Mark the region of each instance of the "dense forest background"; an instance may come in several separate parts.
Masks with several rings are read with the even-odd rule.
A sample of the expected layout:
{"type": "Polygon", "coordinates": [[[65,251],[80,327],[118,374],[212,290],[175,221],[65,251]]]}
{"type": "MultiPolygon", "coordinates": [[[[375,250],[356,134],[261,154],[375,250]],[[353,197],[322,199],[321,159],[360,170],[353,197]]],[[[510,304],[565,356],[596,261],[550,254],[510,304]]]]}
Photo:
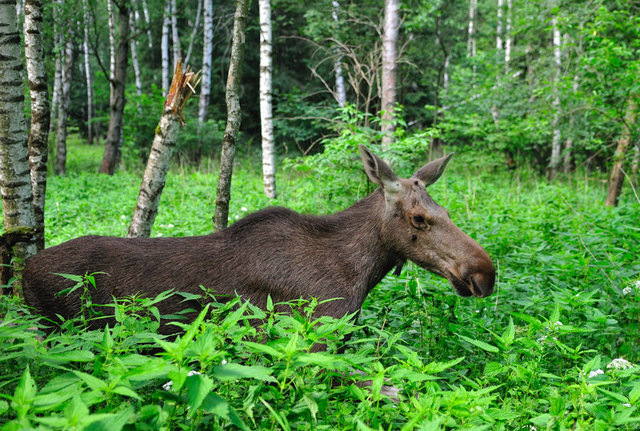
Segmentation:
{"type": "MultiPolygon", "coordinates": [[[[411,0],[400,2],[400,15],[397,93],[398,108],[396,121],[407,134],[426,130],[431,150],[442,143],[486,149],[501,155],[506,163],[514,167],[528,162],[541,171],[571,171],[578,167],[609,171],[618,141],[626,134],[633,141],[627,159],[637,172],[638,158],[635,115],[638,90],[638,3],[631,1],[593,1],[583,2],[498,0],[485,2],[411,0]]],[[[67,64],[71,83],[67,126],[97,143],[105,139],[109,118],[109,45],[118,42],[117,25],[110,32],[116,37],[110,42],[109,13],[125,7],[131,17],[130,46],[137,52],[127,69],[123,153],[125,161],[145,161],[163,101],[163,30],[168,36],[171,65],[181,56],[198,71],[203,65],[203,0],[115,2],[112,8],[102,1],[47,2],[44,6],[45,23],[44,34],[46,69],[53,96],[52,113],[57,115],[55,83],[67,64]],[[87,97],[87,82],[93,82],[91,98],[87,97]],[[94,113],[88,123],[89,103],[94,113]]],[[[380,112],[384,1],[320,2],[272,1],[273,50],[273,95],[275,143],[279,155],[321,152],[323,139],[338,134],[343,125],[337,108],[344,102],[355,112],[348,120],[362,127],[376,127],[380,112]],[[336,68],[344,76],[346,100],[341,102],[336,85],[336,68]]],[[[219,1],[212,7],[213,35],[210,94],[205,116],[198,116],[196,102],[189,105],[185,114],[187,125],[178,141],[180,159],[197,162],[202,155],[218,152],[226,120],[225,93],[235,2],[219,1]]],[[[258,1],[250,5],[241,89],[242,122],[241,141],[256,149],[260,139],[258,1]]]]}

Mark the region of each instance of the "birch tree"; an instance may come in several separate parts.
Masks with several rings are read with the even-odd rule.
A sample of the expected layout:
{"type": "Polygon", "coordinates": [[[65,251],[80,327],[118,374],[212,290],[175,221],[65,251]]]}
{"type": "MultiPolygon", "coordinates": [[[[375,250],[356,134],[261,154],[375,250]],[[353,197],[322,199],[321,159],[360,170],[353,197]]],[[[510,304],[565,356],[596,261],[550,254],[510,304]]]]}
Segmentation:
{"type": "MultiPolygon", "coordinates": [[[[334,63],[335,83],[336,88],[335,91],[337,101],[340,107],[344,107],[346,103],[346,90],[342,66],[342,57],[340,54],[340,48],[336,46],[336,58],[334,63]]],[[[339,15],[340,5],[337,0],[332,0],[332,17],[337,28],[339,24],[339,15]]]]}
{"type": "Polygon", "coordinates": [[[260,42],[260,102],[263,173],[264,191],[267,197],[274,199],[276,196],[274,140],[273,127],[272,102],[272,40],[271,9],[270,0],[259,0],[260,42]]]}
{"type": "Polygon", "coordinates": [[[618,205],[619,198],[624,180],[624,176],[623,165],[631,143],[632,138],[637,130],[636,118],[636,114],[637,105],[636,101],[633,97],[628,100],[627,104],[622,133],[618,139],[614,156],[613,164],[609,180],[605,205],[613,207],[618,205]]]}
{"type": "MultiPolygon", "coordinates": [[[[134,79],[137,97],[142,97],[142,91],[141,74],[137,51],[137,39],[134,37],[130,37],[130,45],[132,65],[134,70],[134,79]]],[[[134,15],[129,15],[129,25],[132,33],[135,34],[136,32],[136,26],[135,19],[134,15]]],[[[134,3],[133,3],[135,8],[135,1],[134,3]]]]}
{"type": "Polygon", "coordinates": [[[189,42],[187,53],[183,62],[186,65],[188,65],[192,52],[194,43],[196,36],[200,23],[200,19],[202,12],[202,6],[203,0],[198,0],[196,16],[192,31],[189,42]]]}
{"type": "Polygon", "coordinates": [[[206,121],[207,111],[210,96],[211,70],[211,65],[213,50],[213,0],[204,0],[204,7],[203,26],[204,30],[203,45],[202,76],[202,82],[199,100],[198,115],[198,119],[201,125],[206,121]]]}
{"type": "Polygon", "coordinates": [[[125,104],[125,90],[128,61],[129,33],[129,8],[127,2],[123,0],[122,2],[114,2],[117,8],[117,21],[118,27],[117,44],[115,53],[114,72],[110,87],[110,108],[109,124],[105,149],[100,169],[100,172],[113,175],[119,155],[120,148],[120,144],[122,140],[124,108],[125,104]]]}
{"type": "Polygon", "coordinates": [[[228,219],[233,162],[235,156],[236,142],[241,120],[240,102],[239,98],[241,73],[245,46],[245,33],[249,0],[237,0],[234,21],[231,55],[226,86],[227,120],[222,145],[220,168],[215,205],[214,226],[215,231],[225,228],[228,223],[228,219]]]}
{"type": "Polygon", "coordinates": [[[552,147],[549,165],[549,176],[553,179],[557,175],[560,163],[561,149],[561,135],[559,127],[560,111],[560,98],[558,89],[560,82],[561,68],[562,64],[561,41],[561,36],[558,24],[557,16],[552,17],[553,44],[554,62],[554,78],[552,90],[553,96],[552,109],[553,113],[552,124],[552,147]]]}
{"type": "Polygon", "coordinates": [[[467,58],[474,58],[477,54],[477,49],[475,31],[475,19],[477,12],[477,0],[469,0],[469,13],[468,28],[467,51],[467,58]]]}
{"type": "Polygon", "coordinates": [[[179,61],[176,67],[171,86],[165,101],[161,118],[158,124],[140,189],[139,195],[127,236],[132,237],[149,237],[157,213],[160,199],[165,183],[166,176],[168,171],[173,150],[175,146],[179,129],[183,122],[183,109],[188,99],[194,91],[198,83],[198,74],[195,74],[188,69],[183,71],[183,64],[179,61]]]}
{"type": "Polygon", "coordinates": [[[179,35],[177,13],[177,7],[176,0],[171,0],[171,19],[172,41],[173,65],[174,69],[179,61],[183,58],[182,50],[179,35]]]}
{"type": "Polygon", "coordinates": [[[44,212],[45,204],[49,125],[50,117],[47,78],[44,60],[42,29],[43,15],[43,5],[41,0],[25,0],[24,40],[25,44],[25,55],[31,102],[31,124],[28,147],[31,185],[33,196],[33,206],[36,231],[36,248],[41,251],[44,247],[44,212]]]}
{"type": "Polygon", "coordinates": [[[74,45],[69,23],[68,26],[64,54],[64,66],[61,76],[61,84],[58,108],[58,112],[56,156],[55,173],[62,176],[66,175],[66,151],[67,129],[67,115],[70,101],[70,97],[73,68],[74,45]]]}
{"type": "Polygon", "coordinates": [[[89,146],[93,144],[93,133],[94,129],[93,120],[93,111],[94,107],[93,102],[93,77],[90,59],[89,41],[89,37],[91,21],[91,16],[89,13],[87,5],[87,0],[83,0],[82,2],[84,22],[83,33],[84,66],[87,90],[87,122],[88,142],[89,146]]]}
{"type": "Polygon", "coordinates": [[[382,92],[381,109],[383,113],[381,125],[383,148],[388,148],[392,141],[392,134],[395,129],[393,121],[393,114],[394,108],[397,102],[397,70],[398,48],[399,18],[399,0],[385,0],[384,25],[383,33],[381,90],[382,92]]]}
{"type": "MultiPolygon", "coordinates": [[[[2,50],[0,57],[0,104],[0,175],[0,192],[2,196],[3,219],[5,232],[1,238],[2,256],[3,264],[8,264],[12,256],[23,259],[37,252],[33,232],[35,224],[27,142],[26,123],[24,111],[24,96],[21,40],[17,25],[16,1],[2,1],[0,5],[0,43],[2,50]],[[12,241],[12,234],[16,239],[12,241]]],[[[6,284],[8,280],[8,274],[3,270],[2,282],[6,284]]]]}
{"type": "Polygon", "coordinates": [[[166,97],[169,87],[169,36],[171,24],[170,9],[170,0],[165,0],[161,41],[161,56],[162,78],[162,93],[163,97],[166,97]]]}

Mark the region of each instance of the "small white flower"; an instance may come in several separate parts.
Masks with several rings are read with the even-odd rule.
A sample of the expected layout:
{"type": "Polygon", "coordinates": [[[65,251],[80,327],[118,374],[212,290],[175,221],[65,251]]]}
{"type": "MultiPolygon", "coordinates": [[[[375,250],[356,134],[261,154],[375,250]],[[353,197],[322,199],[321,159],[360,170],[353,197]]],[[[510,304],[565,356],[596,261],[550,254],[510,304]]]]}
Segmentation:
{"type": "Polygon", "coordinates": [[[195,375],[199,375],[202,373],[193,370],[192,371],[188,371],[190,372],[186,375],[189,376],[195,375]]]}
{"type": "Polygon", "coordinates": [[[625,407],[629,407],[630,409],[631,405],[630,403],[624,403],[622,405],[625,407]]]}
{"type": "Polygon", "coordinates": [[[640,290],[640,279],[636,281],[635,284],[635,288],[638,290],[640,290]]]}
{"type": "Polygon", "coordinates": [[[630,294],[633,293],[634,289],[632,288],[634,287],[628,286],[622,290],[623,295],[625,295],[625,296],[630,294]]]}
{"type": "Polygon", "coordinates": [[[241,211],[246,212],[249,210],[247,208],[243,206],[242,208],[241,206],[241,211]]]}
{"type": "Polygon", "coordinates": [[[234,219],[235,217],[235,220],[238,220],[240,218],[239,215],[235,215],[234,219]]]}
{"type": "Polygon", "coordinates": [[[632,368],[634,365],[625,359],[623,358],[617,358],[613,360],[607,365],[607,369],[621,369],[623,370],[628,368],[632,368]]]}
{"type": "Polygon", "coordinates": [[[221,364],[222,365],[226,365],[227,363],[226,359],[222,359],[221,364]]]}
{"type": "Polygon", "coordinates": [[[557,321],[556,322],[555,321],[553,325],[556,329],[557,328],[561,326],[563,326],[562,322],[558,321],[557,321]]]}
{"type": "Polygon", "coordinates": [[[547,336],[545,335],[542,336],[537,339],[538,342],[544,342],[546,340],[547,336]]]}
{"type": "Polygon", "coordinates": [[[164,235],[162,233],[158,233],[157,232],[156,237],[161,237],[164,235]]]}
{"type": "Polygon", "coordinates": [[[168,391],[170,390],[173,384],[173,381],[169,381],[162,386],[163,390],[168,391]]]}
{"type": "Polygon", "coordinates": [[[125,218],[126,220],[126,216],[124,214],[119,217],[124,220],[125,218]]]}
{"type": "Polygon", "coordinates": [[[594,370],[589,373],[589,378],[593,378],[599,375],[603,375],[604,373],[605,372],[601,369],[596,369],[598,370],[594,370]]]}

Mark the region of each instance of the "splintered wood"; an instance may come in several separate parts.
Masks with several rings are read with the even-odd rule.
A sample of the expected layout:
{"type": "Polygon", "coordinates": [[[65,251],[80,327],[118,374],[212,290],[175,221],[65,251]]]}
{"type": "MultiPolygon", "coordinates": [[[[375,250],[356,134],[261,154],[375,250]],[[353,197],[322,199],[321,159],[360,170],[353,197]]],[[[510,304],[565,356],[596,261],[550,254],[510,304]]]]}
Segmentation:
{"type": "Polygon", "coordinates": [[[178,115],[181,123],[184,124],[183,114],[183,110],[187,100],[193,94],[195,94],[195,89],[200,81],[200,71],[196,73],[192,72],[190,67],[188,65],[185,72],[181,59],[179,60],[176,65],[175,71],[171,85],[165,101],[165,112],[169,111],[178,115]]]}

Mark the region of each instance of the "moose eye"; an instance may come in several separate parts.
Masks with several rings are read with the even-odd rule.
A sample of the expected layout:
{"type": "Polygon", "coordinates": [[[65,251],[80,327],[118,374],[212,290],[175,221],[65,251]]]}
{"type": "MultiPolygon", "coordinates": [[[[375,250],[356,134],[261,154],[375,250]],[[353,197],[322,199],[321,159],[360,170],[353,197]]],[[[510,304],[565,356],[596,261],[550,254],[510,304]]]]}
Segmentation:
{"type": "Polygon", "coordinates": [[[413,218],[413,222],[417,225],[423,225],[425,224],[425,220],[423,216],[419,215],[414,215],[413,218]]]}

